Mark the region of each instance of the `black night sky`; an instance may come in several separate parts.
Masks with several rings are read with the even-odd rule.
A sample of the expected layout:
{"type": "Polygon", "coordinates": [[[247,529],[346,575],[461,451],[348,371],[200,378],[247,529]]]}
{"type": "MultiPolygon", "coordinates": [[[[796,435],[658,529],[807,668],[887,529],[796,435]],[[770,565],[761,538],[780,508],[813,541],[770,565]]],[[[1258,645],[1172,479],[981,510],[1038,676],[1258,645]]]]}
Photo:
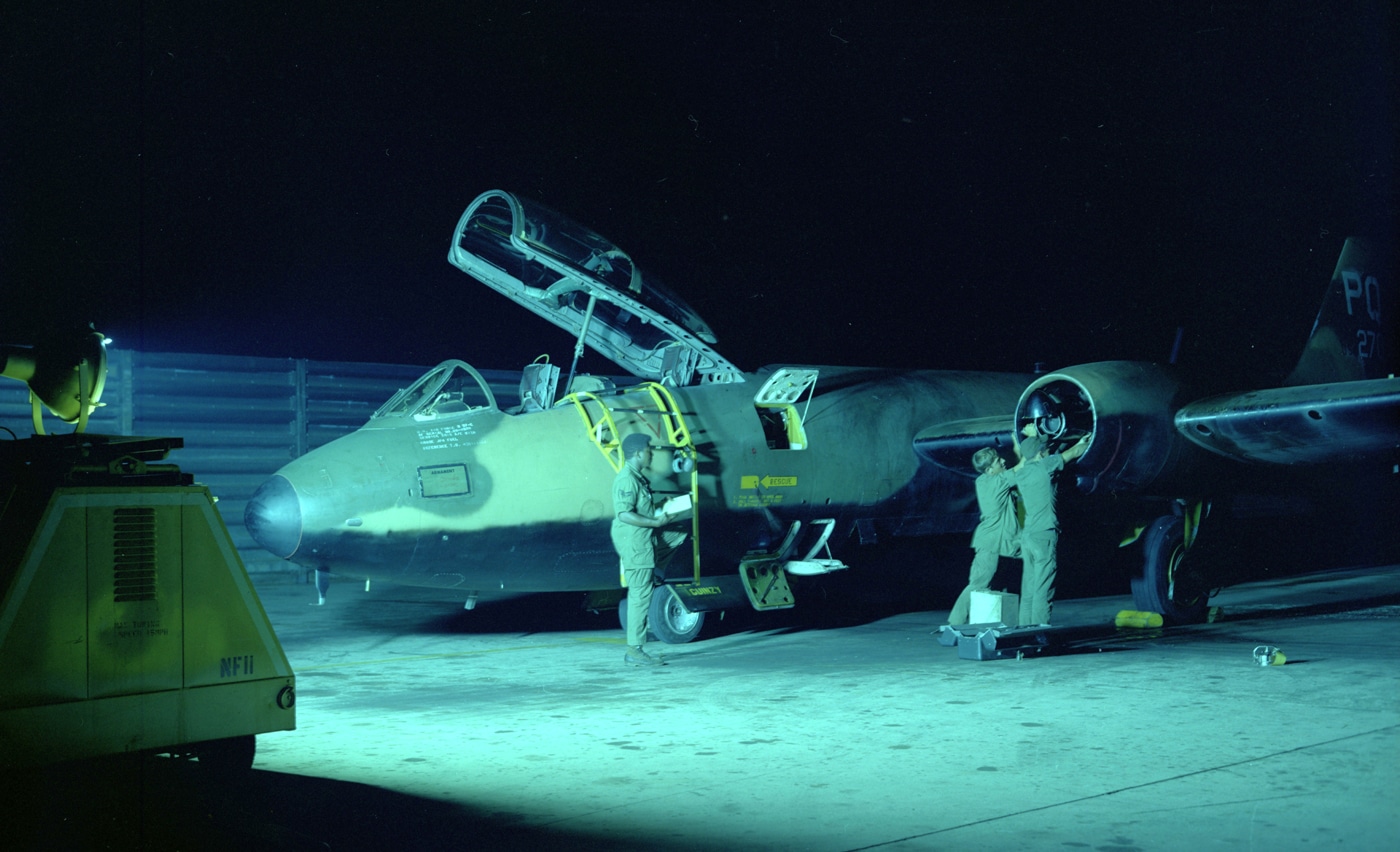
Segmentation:
{"type": "MultiPolygon", "coordinates": [[[[454,356],[488,368],[514,368],[544,351],[566,360],[568,340],[446,264],[447,243],[460,211],[481,191],[502,187],[539,200],[606,235],[689,300],[717,331],[720,350],[745,369],[772,362],[1014,370],[1112,358],[1166,359],[1178,327],[1185,326],[1184,358],[1239,386],[1276,382],[1297,357],[1345,235],[1365,231],[1389,240],[1394,231],[1395,17],[1391,2],[1227,4],[914,3],[456,2],[256,2],[20,3],[4,11],[0,142],[0,342],[23,343],[53,322],[94,322],[123,348],[427,364],[454,356]]],[[[617,372],[595,355],[586,369],[617,372]]]]}

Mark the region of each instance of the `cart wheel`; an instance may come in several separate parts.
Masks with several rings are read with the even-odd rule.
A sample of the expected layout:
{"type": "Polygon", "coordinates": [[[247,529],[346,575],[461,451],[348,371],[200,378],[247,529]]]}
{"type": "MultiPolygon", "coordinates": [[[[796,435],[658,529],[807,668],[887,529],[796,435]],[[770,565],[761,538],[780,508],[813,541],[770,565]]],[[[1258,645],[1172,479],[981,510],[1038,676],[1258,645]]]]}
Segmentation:
{"type": "Polygon", "coordinates": [[[256,747],[254,734],[245,735],[198,743],[194,750],[199,764],[212,774],[223,776],[232,776],[248,772],[253,764],[256,747]]]}

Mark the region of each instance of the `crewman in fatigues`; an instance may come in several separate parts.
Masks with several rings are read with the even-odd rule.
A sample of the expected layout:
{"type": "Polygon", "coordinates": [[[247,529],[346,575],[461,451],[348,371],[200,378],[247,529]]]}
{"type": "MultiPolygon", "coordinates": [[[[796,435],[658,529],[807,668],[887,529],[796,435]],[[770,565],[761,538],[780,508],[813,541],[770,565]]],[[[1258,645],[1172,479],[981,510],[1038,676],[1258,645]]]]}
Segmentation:
{"type": "Polygon", "coordinates": [[[1019,616],[1019,626],[1049,625],[1057,567],[1056,553],[1059,529],[1055,505],[1056,487],[1055,478],[1064,465],[1084,454],[1089,442],[1089,435],[1061,453],[1045,455],[1046,444],[1044,439],[1034,432],[1034,426],[1028,426],[1026,431],[1032,433],[1020,445],[1021,460],[1012,471],[1025,514],[1021,538],[1023,569],[1019,616]]]}
{"type": "Polygon", "coordinates": [[[625,463],[614,479],[612,493],[615,516],[611,528],[611,539],[620,558],[622,571],[627,587],[627,650],[623,660],[632,665],[664,665],[663,661],[646,653],[643,647],[647,637],[648,617],[656,573],[666,565],[688,535],[682,531],[661,529],[674,522],[685,519],[687,515],[661,515],[654,503],[651,487],[645,473],[652,461],[653,449],[646,434],[635,433],[624,437],[621,447],[625,463]]]}
{"type": "Polygon", "coordinates": [[[988,590],[995,575],[1000,556],[1016,558],[1021,554],[1020,532],[1013,492],[1016,480],[1008,472],[1004,459],[992,447],[984,447],[973,454],[972,465],[979,475],[974,483],[980,515],[979,525],[974,530],[971,543],[974,553],[967,586],[959,595],[950,613],[949,625],[967,624],[971,592],[988,590]]]}

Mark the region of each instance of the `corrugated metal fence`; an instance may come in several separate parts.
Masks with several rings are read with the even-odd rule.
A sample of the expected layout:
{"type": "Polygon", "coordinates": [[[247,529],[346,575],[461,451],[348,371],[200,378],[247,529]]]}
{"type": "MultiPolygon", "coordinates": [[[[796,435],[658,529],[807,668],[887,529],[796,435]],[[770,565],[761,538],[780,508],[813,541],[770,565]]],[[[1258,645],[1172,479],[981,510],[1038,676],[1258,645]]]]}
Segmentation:
{"type": "MultiPolygon", "coordinates": [[[[429,369],[422,365],[395,365],[177,353],[151,353],[109,349],[109,372],[101,408],[90,420],[88,432],[100,434],[184,438],[184,447],[167,459],[209,487],[250,573],[300,575],[300,569],[265,552],[248,536],[243,525],[244,506],[258,486],[287,461],[360,427],[384,401],[429,369]]],[[[0,379],[0,424],[22,438],[34,433],[27,388],[20,382],[0,379]]],[[[519,372],[481,371],[504,406],[518,396],[519,372]]],[[[46,413],[44,429],[52,434],[74,429],[46,413]]]]}

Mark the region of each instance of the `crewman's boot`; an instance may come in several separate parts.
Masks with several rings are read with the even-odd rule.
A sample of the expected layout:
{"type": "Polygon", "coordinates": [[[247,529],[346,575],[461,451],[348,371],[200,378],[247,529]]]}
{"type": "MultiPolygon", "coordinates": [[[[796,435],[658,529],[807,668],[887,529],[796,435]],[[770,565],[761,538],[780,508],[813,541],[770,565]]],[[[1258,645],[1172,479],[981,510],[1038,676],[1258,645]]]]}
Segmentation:
{"type": "Polygon", "coordinates": [[[654,657],[646,653],[641,646],[629,646],[624,658],[625,662],[633,665],[646,666],[655,666],[664,665],[664,662],[658,657],[654,657]]]}

